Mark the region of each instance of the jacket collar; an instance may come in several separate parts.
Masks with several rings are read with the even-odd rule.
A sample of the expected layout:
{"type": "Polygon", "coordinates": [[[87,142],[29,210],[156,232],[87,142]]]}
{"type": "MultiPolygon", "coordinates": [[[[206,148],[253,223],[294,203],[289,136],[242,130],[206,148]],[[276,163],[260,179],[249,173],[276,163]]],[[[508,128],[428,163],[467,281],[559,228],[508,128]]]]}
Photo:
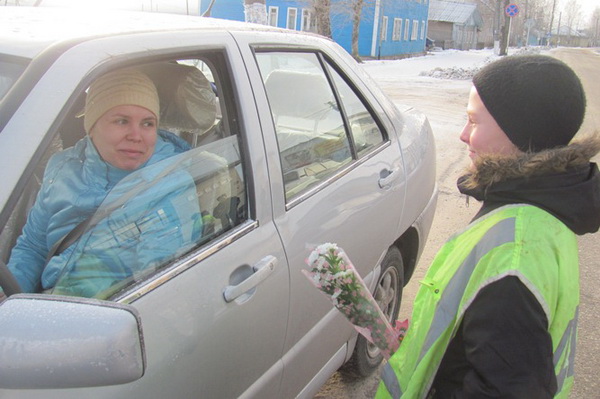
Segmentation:
{"type": "Polygon", "coordinates": [[[600,151],[600,138],[587,138],[564,147],[532,153],[523,153],[516,156],[506,157],[491,156],[481,157],[469,171],[458,179],[458,187],[461,192],[484,203],[476,218],[502,205],[520,203],[535,205],[549,212],[558,218],[577,234],[582,234],[597,231],[600,226],[600,173],[595,163],[590,163],[590,159],[600,151]]]}

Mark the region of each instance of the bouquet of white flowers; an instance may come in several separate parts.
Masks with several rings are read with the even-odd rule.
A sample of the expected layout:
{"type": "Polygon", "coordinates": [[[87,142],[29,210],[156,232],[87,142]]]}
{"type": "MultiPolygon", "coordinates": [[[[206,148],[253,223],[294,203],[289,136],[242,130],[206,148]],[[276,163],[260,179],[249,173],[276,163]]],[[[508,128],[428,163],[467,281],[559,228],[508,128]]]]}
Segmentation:
{"type": "Polygon", "coordinates": [[[344,251],[335,244],[327,243],[317,247],[310,255],[306,262],[311,270],[301,270],[317,288],[329,297],[334,306],[353,324],[356,330],[379,348],[387,360],[398,348],[408,326],[408,322],[395,323],[395,329],[389,322],[344,251]]]}

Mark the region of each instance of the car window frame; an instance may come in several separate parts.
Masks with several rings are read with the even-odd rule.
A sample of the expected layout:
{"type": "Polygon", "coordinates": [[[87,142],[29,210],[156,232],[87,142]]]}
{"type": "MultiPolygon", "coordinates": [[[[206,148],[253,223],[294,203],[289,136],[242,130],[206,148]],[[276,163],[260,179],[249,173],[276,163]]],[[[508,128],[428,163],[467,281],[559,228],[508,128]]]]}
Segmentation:
{"type": "Polygon", "coordinates": [[[240,164],[244,170],[244,182],[247,200],[246,219],[229,231],[192,250],[171,262],[146,278],[128,286],[106,299],[117,302],[129,303],[155,289],[211,255],[244,236],[258,227],[252,175],[252,167],[247,156],[248,150],[245,128],[240,111],[239,93],[236,89],[236,76],[232,69],[231,49],[221,43],[212,46],[168,48],[150,55],[145,51],[124,54],[117,56],[107,56],[106,60],[82,75],[79,82],[50,125],[36,150],[36,155],[29,160],[27,169],[20,179],[22,186],[13,191],[11,204],[2,211],[12,210],[21,198],[27,181],[32,178],[35,168],[39,165],[54,139],[59,136],[61,127],[69,116],[78,111],[74,108],[85,90],[94,79],[111,70],[153,62],[178,59],[201,59],[210,53],[217,57],[221,72],[217,75],[217,84],[222,91],[228,91],[230,95],[225,96],[225,103],[221,105],[222,119],[229,129],[240,138],[239,144],[241,151],[240,164]]]}
{"type": "MultiPolygon", "coordinates": [[[[340,106],[344,128],[350,144],[353,157],[351,161],[337,170],[331,175],[293,198],[287,199],[284,194],[285,204],[285,210],[288,211],[340,179],[369,159],[375,156],[391,145],[392,141],[391,137],[392,133],[388,131],[388,124],[384,123],[375,108],[379,108],[384,112],[380,105],[375,107],[368,96],[363,92],[363,88],[331,57],[323,49],[310,46],[271,44],[252,44],[250,49],[254,57],[254,61],[260,76],[260,65],[256,54],[273,52],[292,53],[313,53],[317,56],[320,66],[337,101],[340,106]],[[371,149],[359,155],[354,141],[345,107],[338,89],[328,67],[333,68],[358,98],[367,110],[377,125],[382,135],[382,141],[371,149]]],[[[260,82],[268,103],[268,93],[261,78],[260,82]]],[[[270,120],[273,126],[272,131],[276,133],[275,124],[269,107],[270,120]]],[[[279,159],[278,160],[280,172],[284,173],[279,159]]],[[[280,177],[282,182],[284,181],[283,173],[280,177]]]]}

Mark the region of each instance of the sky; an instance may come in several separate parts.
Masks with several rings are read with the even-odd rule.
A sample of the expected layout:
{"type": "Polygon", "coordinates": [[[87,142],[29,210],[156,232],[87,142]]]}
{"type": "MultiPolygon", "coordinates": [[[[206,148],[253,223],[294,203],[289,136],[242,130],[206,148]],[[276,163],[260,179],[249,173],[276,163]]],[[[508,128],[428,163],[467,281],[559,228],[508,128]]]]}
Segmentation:
{"type": "MultiPolygon", "coordinates": [[[[127,7],[153,9],[164,7],[165,8],[174,8],[184,10],[198,7],[198,3],[203,0],[43,0],[42,3],[53,4],[60,4],[81,7],[97,6],[104,7],[118,7],[116,8],[127,7]]],[[[600,7],[600,0],[577,0],[581,5],[583,11],[587,14],[591,14],[596,7],[600,7]]],[[[36,0],[4,0],[11,4],[17,1],[21,4],[33,3],[36,0]]],[[[515,4],[524,3],[525,0],[514,0],[515,4]]],[[[564,5],[568,0],[559,0],[559,4],[564,5]]]]}
{"type": "Polygon", "coordinates": [[[582,8],[583,13],[588,16],[592,15],[595,8],[600,8],[600,0],[578,0],[581,2],[582,8]]]}
{"type": "MultiPolygon", "coordinates": [[[[587,25],[593,13],[596,8],[600,8],[600,0],[576,0],[581,6],[582,19],[581,22],[583,25],[587,25]]],[[[565,5],[572,0],[558,0],[557,7],[559,13],[565,5]]],[[[558,17],[558,15],[555,16],[558,17]]]]}
{"type": "MultiPolygon", "coordinates": [[[[194,15],[198,15],[199,5],[202,0],[42,0],[42,5],[49,6],[60,6],[80,8],[91,8],[122,9],[148,11],[154,11],[170,13],[177,13],[194,15]]],[[[14,4],[17,1],[22,5],[30,5],[36,2],[34,0],[2,0],[2,2],[6,1],[10,4],[14,4]]]]}
{"type": "MultiPolygon", "coordinates": [[[[134,9],[148,11],[170,12],[197,15],[199,9],[199,5],[203,2],[208,2],[211,0],[42,0],[42,4],[47,5],[71,6],[80,8],[85,7],[117,8],[124,9],[134,9]]],[[[600,0],[575,0],[581,5],[582,17],[582,24],[587,25],[596,7],[600,7],[600,0]]],[[[9,4],[13,4],[17,1],[22,5],[33,4],[35,0],[0,0],[9,4]]],[[[557,15],[567,3],[574,0],[557,0],[557,15]]],[[[526,0],[512,0],[518,5],[524,4],[526,0]]],[[[462,2],[463,0],[457,0],[462,2]]]]}

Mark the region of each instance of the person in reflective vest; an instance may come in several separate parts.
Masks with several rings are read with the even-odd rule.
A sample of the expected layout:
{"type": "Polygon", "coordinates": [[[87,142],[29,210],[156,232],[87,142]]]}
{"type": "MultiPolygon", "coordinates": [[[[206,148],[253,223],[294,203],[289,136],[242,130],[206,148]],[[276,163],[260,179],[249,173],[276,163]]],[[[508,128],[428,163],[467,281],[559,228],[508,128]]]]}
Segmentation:
{"type": "Polygon", "coordinates": [[[415,298],[410,328],[399,349],[384,367],[376,398],[567,398],[573,382],[579,296],[578,248],[576,236],[597,231],[600,225],[600,177],[597,166],[589,160],[600,151],[600,140],[592,136],[574,138],[582,123],[586,104],[584,90],[575,72],[564,63],[550,56],[529,55],[507,57],[484,66],[474,77],[467,108],[468,120],[459,138],[468,146],[471,165],[458,182],[459,191],[482,202],[482,206],[469,226],[449,239],[435,257],[415,298]]]}

